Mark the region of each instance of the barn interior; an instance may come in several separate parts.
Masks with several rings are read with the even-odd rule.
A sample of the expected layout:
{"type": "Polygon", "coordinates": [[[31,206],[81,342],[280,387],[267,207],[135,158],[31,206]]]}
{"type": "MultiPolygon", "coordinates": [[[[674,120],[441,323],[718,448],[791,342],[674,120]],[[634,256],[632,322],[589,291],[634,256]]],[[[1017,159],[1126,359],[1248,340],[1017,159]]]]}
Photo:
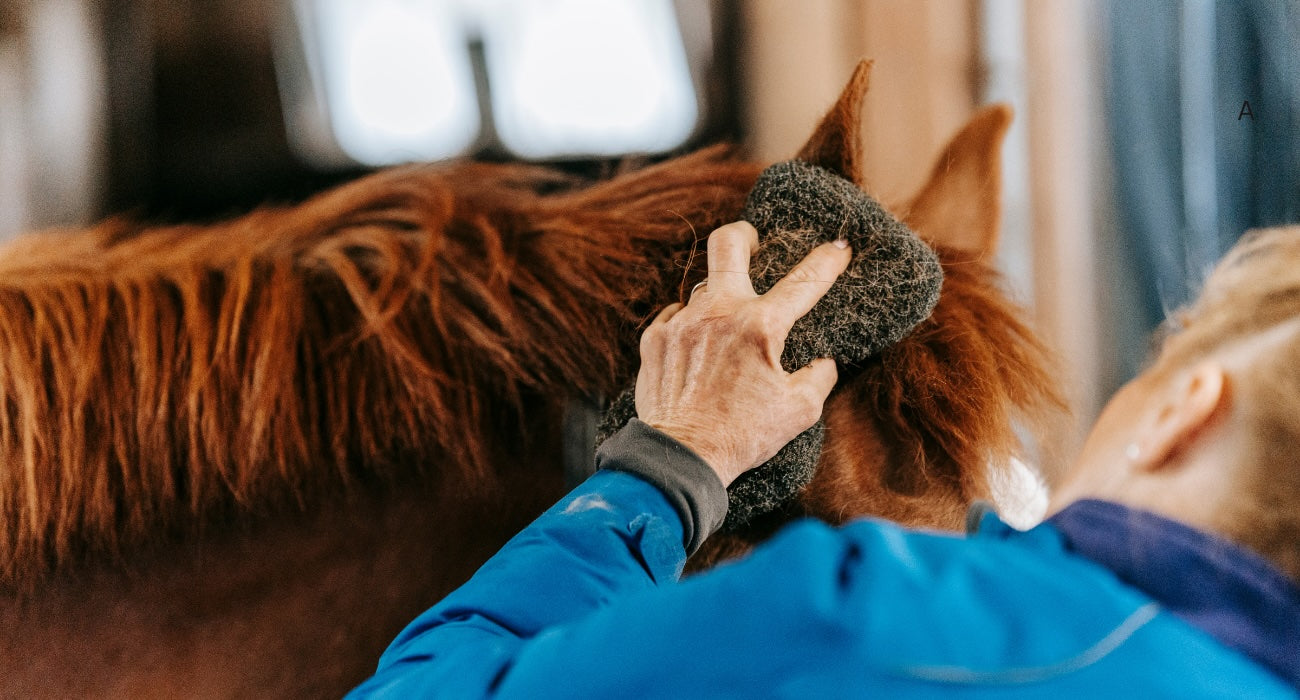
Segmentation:
{"type": "Polygon", "coordinates": [[[1245,229],[1300,221],[1300,51],[1300,8],[1288,2],[1031,2],[1027,0],[666,0],[629,3],[580,0],[541,5],[519,0],[11,0],[0,7],[0,235],[86,224],[115,213],[153,222],[215,221],[265,205],[297,202],[318,191],[392,164],[460,158],[540,162],[588,175],[611,173],[628,161],[651,161],[715,142],[735,142],[757,160],[789,158],[862,56],[876,61],[863,122],[867,180],[883,201],[916,188],[938,148],[980,104],[1005,101],[1017,114],[1003,154],[1003,227],[997,261],[1014,296],[1031,308],[1036,329],[1060,355],[1075,412],[1041,447],[1037,465],[1049,482],[1064,455],[1071,454],[1107,396],[1143,366],[1153,330],[1195,291],[1205,271],[1245,229]]]}

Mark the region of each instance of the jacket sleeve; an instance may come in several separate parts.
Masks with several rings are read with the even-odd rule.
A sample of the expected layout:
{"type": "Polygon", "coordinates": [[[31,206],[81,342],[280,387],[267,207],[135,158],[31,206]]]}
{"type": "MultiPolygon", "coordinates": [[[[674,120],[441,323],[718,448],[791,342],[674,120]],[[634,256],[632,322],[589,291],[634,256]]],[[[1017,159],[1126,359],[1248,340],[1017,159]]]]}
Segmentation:
{"type": "Polygon", "coordinates": [[[722,522],[726,507],[726,492],[709,467],[685,447],[635,419],[629,426],[606,442],[596,456],[600,470],[513,539],[465,584],[408,625],[381,657],[377,673],[349,697],[490,697],[529,642],[548,630],[580,618],[614,600],[677,581],[687,554],[722,522]]]}
{"type": "MultiPolygon", "coordinates": [[[[514,539],[469,582],[410,625],[383,656],[378,673],[354,692],[354,697],[547,699],[551,698],[824,697],[826,688],[885,688],[872,660],[882,649],[872,643],[871,607],[880,600],[867,573],[889,554],[883,546],[866,555],[857,544],[823,523],[805,521],[789,526],[769,544],[742,561],[680,582],[675,581],[684,556],[681,530],[665,497],[638,476],[603,470],[514,539]]],[[[896,615],[924,617],[926,609],[902,604],[896,615]]]]}

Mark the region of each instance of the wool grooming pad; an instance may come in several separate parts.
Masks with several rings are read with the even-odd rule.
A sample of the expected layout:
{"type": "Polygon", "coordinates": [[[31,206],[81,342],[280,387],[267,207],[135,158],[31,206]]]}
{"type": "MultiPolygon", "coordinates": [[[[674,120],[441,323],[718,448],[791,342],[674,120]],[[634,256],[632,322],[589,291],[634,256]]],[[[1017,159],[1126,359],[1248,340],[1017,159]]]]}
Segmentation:
{"type": "MultiPolygon", "coordinates": [[[[759,245],[749,268],[756,293],[764,294],[819,244],[845,237],[853,250],[852,263],[814,308],[794,325],[786,341],[781,363],[787,371],[795,371],[819,356],[836,359],[841,381],[851,376],[861,362],[901,339],[930,314],[938,300],[943,278],[941,266],[933,251],[856,185],[820,167],[800,161],[788,161],[771,166],[761,174],[746,201],[744,216],[759,232],[759,245]]],[[[729,509],[722,530],[735,531],[758,515],[774,510],[795,497],[812,479],[820,456],[824,429],[821,420],[784,447],[772,459],[738,477],[728,489],[729,509]]],[[[635,416],[634,388],[629,388],[612,401],[597,432],[597,446],[635,416]]]]}

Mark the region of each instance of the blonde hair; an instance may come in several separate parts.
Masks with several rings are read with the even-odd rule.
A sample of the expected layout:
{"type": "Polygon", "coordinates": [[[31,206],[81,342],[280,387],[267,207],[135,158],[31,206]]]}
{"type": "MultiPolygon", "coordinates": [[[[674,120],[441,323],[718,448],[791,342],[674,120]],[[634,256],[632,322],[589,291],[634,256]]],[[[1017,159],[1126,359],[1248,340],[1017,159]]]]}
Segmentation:
{"type": "Polygon", "coordinates": [[[1240,409],[1252,432],[1249,451],[1241,456],[1247,466],[1245,483],[1220,516],[1227,535],[1270,559],[1293,579],[1300,580],[1300,428],[1300,226],[1249,231],[1212,272],[1198,300],[1171,319],[1176,328],[1168,338],[1153,372],[1173,371],[1244,342],[1269,338],[1260,351],[1253,353],[1236,387],[1240,409]]]}

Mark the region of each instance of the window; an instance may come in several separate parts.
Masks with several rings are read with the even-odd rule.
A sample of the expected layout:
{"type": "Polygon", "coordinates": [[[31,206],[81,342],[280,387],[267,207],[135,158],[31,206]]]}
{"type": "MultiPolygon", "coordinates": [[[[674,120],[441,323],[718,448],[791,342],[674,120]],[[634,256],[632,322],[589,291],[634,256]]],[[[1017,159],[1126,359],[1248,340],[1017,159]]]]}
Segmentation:
{"type": "Polygon", "coordinates": [[[305,59],[297,71],[281,66],[287,106],[291,131],[302,124],[299,145],[317,160],[334,150],[359,163],[374,165],[452,157],[483,147],[498,147],[525,159],[547,159],[666,152],[689,139],[699,120],[699,103],[672,0],[558,0],[542,3],[519,0],[296,0],[293,10],[297,54],[305,59]],[[328,125],[327,129],[305,127],[311,123],[328,125]]]}

